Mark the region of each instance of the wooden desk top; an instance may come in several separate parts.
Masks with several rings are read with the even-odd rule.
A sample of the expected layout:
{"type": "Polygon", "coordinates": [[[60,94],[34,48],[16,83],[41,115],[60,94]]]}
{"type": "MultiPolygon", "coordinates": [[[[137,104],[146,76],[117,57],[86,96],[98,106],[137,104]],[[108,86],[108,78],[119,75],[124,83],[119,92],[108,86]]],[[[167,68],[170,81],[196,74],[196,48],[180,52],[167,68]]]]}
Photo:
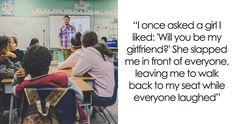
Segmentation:
{"type": "Polygon", "coordinates": [[[49,73],[59,72],[63,72],[67,74],[68,74],[69,77],[74,81],[76,86],[77,86],[83,91],[91,91],[93,90],[91,86],[87,83],[84,81],[89,80],[94,80],[94,78],[90,77],[86,77],[74,76],[72,75],[72,71],[71,69],[59,70],[54,66],[52,67],[50,67],[49,73]]]}
{"type": "Polygon", "coordinates": [[[67,74],[68,74],[69,77],[78,77],[86,81],[91,80],[96,80],[92,77],[90,76],[73,76],[72,74],[72,70],[71,69],[67,69],[59,70],[55,67],[50,67],[49,73],[58,72],[63,72],[67,74]]]}
{"type": "Polygon", "coordinates": [[[81,78],[79,77],[70,77],[75,83],[76,87],[80,88],[82,91],[92,91],[93,90],[92,87],[81,78]]]}
{"type": "Polygon", "coordinates": [[[13,80],[13,78],[5,78],[1,80],[0,81],[2,84],[11,84],[13,80]]]}

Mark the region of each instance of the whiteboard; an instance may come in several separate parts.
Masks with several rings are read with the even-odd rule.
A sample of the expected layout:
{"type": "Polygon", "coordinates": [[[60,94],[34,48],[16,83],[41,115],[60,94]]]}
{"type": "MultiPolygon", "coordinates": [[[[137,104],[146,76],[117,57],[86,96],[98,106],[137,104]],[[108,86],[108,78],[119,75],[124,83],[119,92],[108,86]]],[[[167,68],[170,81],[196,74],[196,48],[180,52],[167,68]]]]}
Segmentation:
{"type": "MultiPolygon", "coordinates": [[[[49,47],[52,48],[60,48],[59,31],[62,25],[64,24],[63,19],[64,16],[49,16],[50,28],[50,42],[49,47]]],[[[70,16],[70,24],[74,26],[76,28],[76,32],[78,32],[78,31],[82,33],[82,35],[85,31],[90,30],[91,30],[90,21],[90,16],[70,16]]]]}
{"type": "Polygon", "coordinates": [[[0,35],[14,36],[18,39],[19,45],[17,46],[21,49],[25,50],[29,45],[31,39],[35,37],[36,38],[38,38],[41,45],[49,46],[49,30],[48,26],[49,24],[48,17],[44,16],[41,17],[0,17],[0,35]]]}

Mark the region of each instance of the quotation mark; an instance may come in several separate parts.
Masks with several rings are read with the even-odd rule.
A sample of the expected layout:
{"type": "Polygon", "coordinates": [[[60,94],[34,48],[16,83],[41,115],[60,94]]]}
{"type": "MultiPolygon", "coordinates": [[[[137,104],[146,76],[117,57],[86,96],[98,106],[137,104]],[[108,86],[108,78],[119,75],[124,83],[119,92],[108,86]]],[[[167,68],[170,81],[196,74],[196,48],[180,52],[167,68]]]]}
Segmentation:
{"type": "Polygon", "coordinates": [[[138,24],[138,21],[133,21],[133,24],[138,24]]]}

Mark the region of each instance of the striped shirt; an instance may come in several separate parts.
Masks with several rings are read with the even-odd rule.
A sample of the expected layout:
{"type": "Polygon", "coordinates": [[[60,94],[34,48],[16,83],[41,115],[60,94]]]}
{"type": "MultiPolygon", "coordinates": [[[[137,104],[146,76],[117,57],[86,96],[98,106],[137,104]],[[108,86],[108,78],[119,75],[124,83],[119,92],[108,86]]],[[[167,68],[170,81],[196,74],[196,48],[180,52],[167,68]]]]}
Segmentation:
{"type": "Polygon", "coordinates": [[[73,36],[75,36],[76,31],[75,27],[71,26],[73,25],[69,25],[67,26],[63,25],[60,29],[59,35],[60,39],[60,42],[63,49],[70,49],[70,41],[73,36]]]}

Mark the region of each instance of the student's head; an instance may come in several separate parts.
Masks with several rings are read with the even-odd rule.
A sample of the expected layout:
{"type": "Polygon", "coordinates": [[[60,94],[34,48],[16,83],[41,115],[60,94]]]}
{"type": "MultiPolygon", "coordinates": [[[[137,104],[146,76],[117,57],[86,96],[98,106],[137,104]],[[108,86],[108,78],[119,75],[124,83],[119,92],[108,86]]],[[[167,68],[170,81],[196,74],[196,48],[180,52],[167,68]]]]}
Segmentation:
{"type": "Polygon", "coordinates": [[[86,47],[84,48],[88,47],[93,46],[98,43],[97,34],[96,33],[92,31],[87,31],[89,32],[85,32],[82,37],[82,43],[83,47],[86,47]]]}
{"type": "Polygon", "coordinates": [[[35,45],[31,47],[30,47],[26,52],[23,59],[23,65],[27,73],[28,72],[31,76],[32,77],[34,77],[46,74],[48,73],[50,64],[52,59],[52,56],[48,48],[39,45],[35,45]]]}
{"type": "Polygon", "coordinates": [[[83,35],[79,32],[77,32],[75,36],[76,40],[81,41],[81,36],[83,35]]]}
{"type": "Polygon", "coordinates": [[[14,38],[13,37],[9,37],[9,50],[11,51],[15,51],[17,49],[17,45],[14,41],[14,38]]]}
{"type": "Polygon", "coordinates": [[[63,19],[65,25],[69,25],[70,19],[71,18],[67,15],[65,15],[63,19]]]}
{"type": "Polygon", "coordinates": [[[4,60],[6,58],[2,55],[5,55],[9,50],[9,37],[5,36],[0,36],[0,61],[4,60]]]}
{"type": "Polygon", "coordinates": [[[106,44],[107,41],[107,36],[106,38],[105,36],[101,38],[106,44]]]}
{"type": "Polygon", "coordinates": [[[18,46],[18,41],[16,37],[12,37],[16,45],[17,48],[18,46]]]}
{"type": "Polygon", "coordinates": [[[73,52],[78,49],[81,48],[81,42],[80,37],[81,39],[81,33],[77,32],[75,37],[72,37],[71,40],[71,51],[73,52]]]}
{"type": "Polygon", "coordinates": [[[105,61],[106,61],[105,56],[112,57],[113,55],[113,54],[105,45],[105,44],[98,43],[97,34],[95,32],[91,31],[89,32],[85,32],[82,37],[82,43],[83,47],[87,48],[88,47],[93,47],[97,50],[99,51],[102,56],[104,60],[105,61]]]}
{"type": "Polygon", "coordinates": [[[36,38],[32,38],[30,42],[29,46],[38,45],[39,45],[39,40],[36,38]]]}

